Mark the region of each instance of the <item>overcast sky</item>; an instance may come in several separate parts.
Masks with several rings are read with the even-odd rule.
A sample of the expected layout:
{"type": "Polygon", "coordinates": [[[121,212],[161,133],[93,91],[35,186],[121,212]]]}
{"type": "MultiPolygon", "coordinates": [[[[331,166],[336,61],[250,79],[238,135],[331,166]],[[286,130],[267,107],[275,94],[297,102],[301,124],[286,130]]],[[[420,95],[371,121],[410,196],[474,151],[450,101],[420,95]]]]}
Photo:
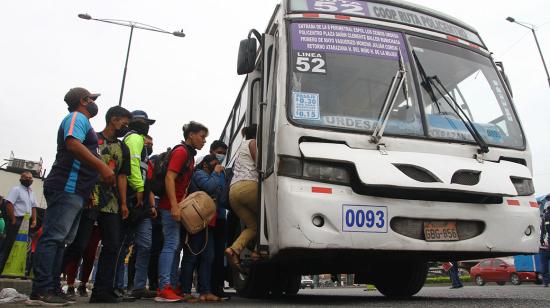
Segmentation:
{"type": "MultiPolygon", "coordinates": [[[[155,139],[156,153],[181,141],[181,125],[193,119],[205,124],[212,130],[207,145],[219,136],[244,78],[235,74],[238,44],[252,28],[264,30],[276,4],[276,0],[146,1],[19,0],[3,1],[0,13],[0,34],[0,158],[8,158],[12,149],[19,158],[38,160],[41,156],[49,170],[55,156],[57,127],[67,112],[63,97],[70,87],[81,86],[102,94],[98,101],[101,113],[91,121],[97,132],[103,128],[105,111],[118,102],[129,33],[129,28],[78,19],[77,13],[87,13],[96,18],[127,19],[153,25],[171,31],[183,29],[187,36],[183,38],[140,30],[134,32],[124,95],[123,106],[130,110],[143,109],[158,122],[149,131],[155,139]]],[[[503,61],[512,84],[515,102],[534,157],[534,175],[537,194],[550,193],[550,120],[550,88],[532,36],[529,30],[504,20],[508,16],[540,26],[537,34],[546,59],[550,62],[550,23],[550,0],[503,1],[493,0],[411,0],[460,19],[476,28],[498,61],[503,61]]]]}

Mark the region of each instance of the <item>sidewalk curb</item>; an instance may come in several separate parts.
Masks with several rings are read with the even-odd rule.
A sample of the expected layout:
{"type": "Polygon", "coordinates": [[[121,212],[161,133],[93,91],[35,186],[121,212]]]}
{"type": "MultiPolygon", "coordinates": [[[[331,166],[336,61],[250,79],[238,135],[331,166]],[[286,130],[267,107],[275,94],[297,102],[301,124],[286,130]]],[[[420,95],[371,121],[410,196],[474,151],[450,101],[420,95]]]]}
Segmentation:
{"type": "Polygon", "coordinates": [[[32,285],[32,281],[31,279],[9,278],[0,278],[0,290],[6,288],[12,288],[16,290],[20,293],[28,295],[31,293],[32,285]]]}

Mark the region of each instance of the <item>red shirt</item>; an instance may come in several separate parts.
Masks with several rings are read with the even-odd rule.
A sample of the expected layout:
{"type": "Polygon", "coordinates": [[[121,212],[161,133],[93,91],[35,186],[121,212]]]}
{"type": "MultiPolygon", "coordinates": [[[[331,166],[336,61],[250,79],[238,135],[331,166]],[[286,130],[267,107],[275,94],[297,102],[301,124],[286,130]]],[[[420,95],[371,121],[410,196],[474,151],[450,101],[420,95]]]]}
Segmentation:
{"type": "MultiPolygon", "coordinates": [[[[188,186],[189,186],[194,169],[194,158],[192,156],[189,169],[185,171],[182,175],[178,175],[175,180],[175,186],[176,198],[178,203],[182,201],[186,197],[187,193],[188,186]]],[[[187,162],[189,153],[185,146],[180,146],[173,150],[171,154],[170,160],[168,164],[168,169],[174,172],[179,173],[187,162]]],[[[171,210],[171,204],[166,194],[160,198],[159,208],[166,210],[171,210]]]]}

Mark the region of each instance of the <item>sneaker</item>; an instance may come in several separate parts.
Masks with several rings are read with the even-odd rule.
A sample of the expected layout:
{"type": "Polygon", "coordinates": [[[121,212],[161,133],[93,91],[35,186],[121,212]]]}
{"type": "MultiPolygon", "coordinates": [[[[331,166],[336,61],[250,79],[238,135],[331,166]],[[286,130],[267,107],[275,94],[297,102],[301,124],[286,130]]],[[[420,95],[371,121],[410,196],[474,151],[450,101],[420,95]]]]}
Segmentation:
{"type": "Polygon", "coordinates": [[[174,291],[177,295],[181,295],[182,293],[182,288],[181,284],[178,284],[175,290],[174,291]]]}
{"type": "Polygon", "coordinates": [[[66,301],[70,304],[74,304],[77,302],[76,299],[76,295],[73,293],[72,295],[61,291],[59,292],[55,292],[55,296],[56,294],[59,298],[60,297],[66,301]]]}
{"type": "Polygon", "coordinates": [[[223,288],[219,287],[221,288],[218,288],[213,292],[212,293],[220,298],[225,301],[231,299],[231,296],[227,293],[225,292],[223,288]]]}
{"type": "Polygon", "coordinates": [[[31,293],[30,298],[26,301],[26,305],[31,306],[48,306],[53,307],[68,306],[69,304],[66,300],[56,295],[52,294],[43,294],[31,293]]]}
{"type": "Polygon", "coordinates": [[[124,290],[116,288],[115,288],[113,292],[116,296],[121,298],[124,297],[125,292],[124,291],[124,290]]]}
{"type": "Polygon", "coordinates": [[[71,296],[75,296],[76,292],[75,294],[75,288],[73,287],[68,287],[66,293],[67,295],[71,296]]]}
{"type": "Polygon", "coordinates": [[[77,288],[77,291],[80,297],[88,297],[88,294],[86,286],[82,285],[77,288]]]}
{"type": "Polygon", "coordinates": [[[157,295],[158,296],[153,299],[157,302],[178,302],[183,300],[182,296],[177,295],[170,285],[166,285],[157,295]]]}
{"type": "Polygon", "coordinates": [[[218,297],[223,301],[230,300],[231,298],[231,297],[228,293],[221,291],[223,292],[213,292],[214,295],[218,297]]]}
{"type": "Polygon", "coordinates": [[[132,294],[125,291],[121,289],[115,289],[113,292],[115,296],[117,296],[121,301],[128,302],[132,302],[137,300],[137,298],[132,296],[132,294]]]}
{"type": "Polygon", "coordinates": [[[156,297],[157,296],[157,292],[152,291],[145,289],[135,289],[131,292],[130,296],[137,299],[142,299],[140,298],[147,299],[152,299],[156,297]]]}
{"type": "Polygon", "coordinates": [[[92,293],[89,300],[89,303],[120,303],[122,300],[122,298],[113,293],[109,293],[97,292],[92,291],[92,293]]]}

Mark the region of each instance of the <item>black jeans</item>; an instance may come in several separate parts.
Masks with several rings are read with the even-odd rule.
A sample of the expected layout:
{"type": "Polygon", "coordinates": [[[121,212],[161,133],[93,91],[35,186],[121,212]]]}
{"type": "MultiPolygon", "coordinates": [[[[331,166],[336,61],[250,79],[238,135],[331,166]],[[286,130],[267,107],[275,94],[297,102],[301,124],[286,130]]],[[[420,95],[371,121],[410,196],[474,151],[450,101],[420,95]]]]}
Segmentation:
{"type": "Polygon", "coordinates": [[[6,219],[5,228],[6,237],[3,241],[1,250],[0,255],[0,273],[2,273],[6,262],[8,258],[12,247],[14,243],[18,233],[23,220],[23,216],[18,216],[20,217],[16,217],[16,222],[12,225],[10,221],[6,219]]]}
{"type": "Polygon", "coordinates": [[[121,226],[121,218],[120,214],[106,213],[100,212],[97,220],[101,235],[102,241],[102,247],[99,258],[95,279],[93,292],[105,293],[109,293],[113,291],[117,262],[121,253],[121,226]]]}
{"type": "Polygon", "coordinates": [[[161,215],[159,214],[156,219],[152,219],[152,240],[151,253],[148,271],[149,290],[153,291],[157,291],[158,287],[159,273],[158,274],[159,264],[159,257],[163,247],[163,229],[161,219],[161,215]]]}
{"type": "Polygon", "coordinates": [[[550,249],[540,249],[540,254],[541,270],[543,278],[543,282],[545,286],[548,286],[550,282],[549,270],[550,254],[550,249]]]}
{"type": "Polygon", "coordinates": [[[223,292],[225,277],[226,272],[224,262],[224,251],[227,245],[227,228],[225,219],[218,219],[214,228],[213,227],[214,237],[214,260],[212,266],[212,280],[211,285],[213,293],[219,293],[223,292]]]}

